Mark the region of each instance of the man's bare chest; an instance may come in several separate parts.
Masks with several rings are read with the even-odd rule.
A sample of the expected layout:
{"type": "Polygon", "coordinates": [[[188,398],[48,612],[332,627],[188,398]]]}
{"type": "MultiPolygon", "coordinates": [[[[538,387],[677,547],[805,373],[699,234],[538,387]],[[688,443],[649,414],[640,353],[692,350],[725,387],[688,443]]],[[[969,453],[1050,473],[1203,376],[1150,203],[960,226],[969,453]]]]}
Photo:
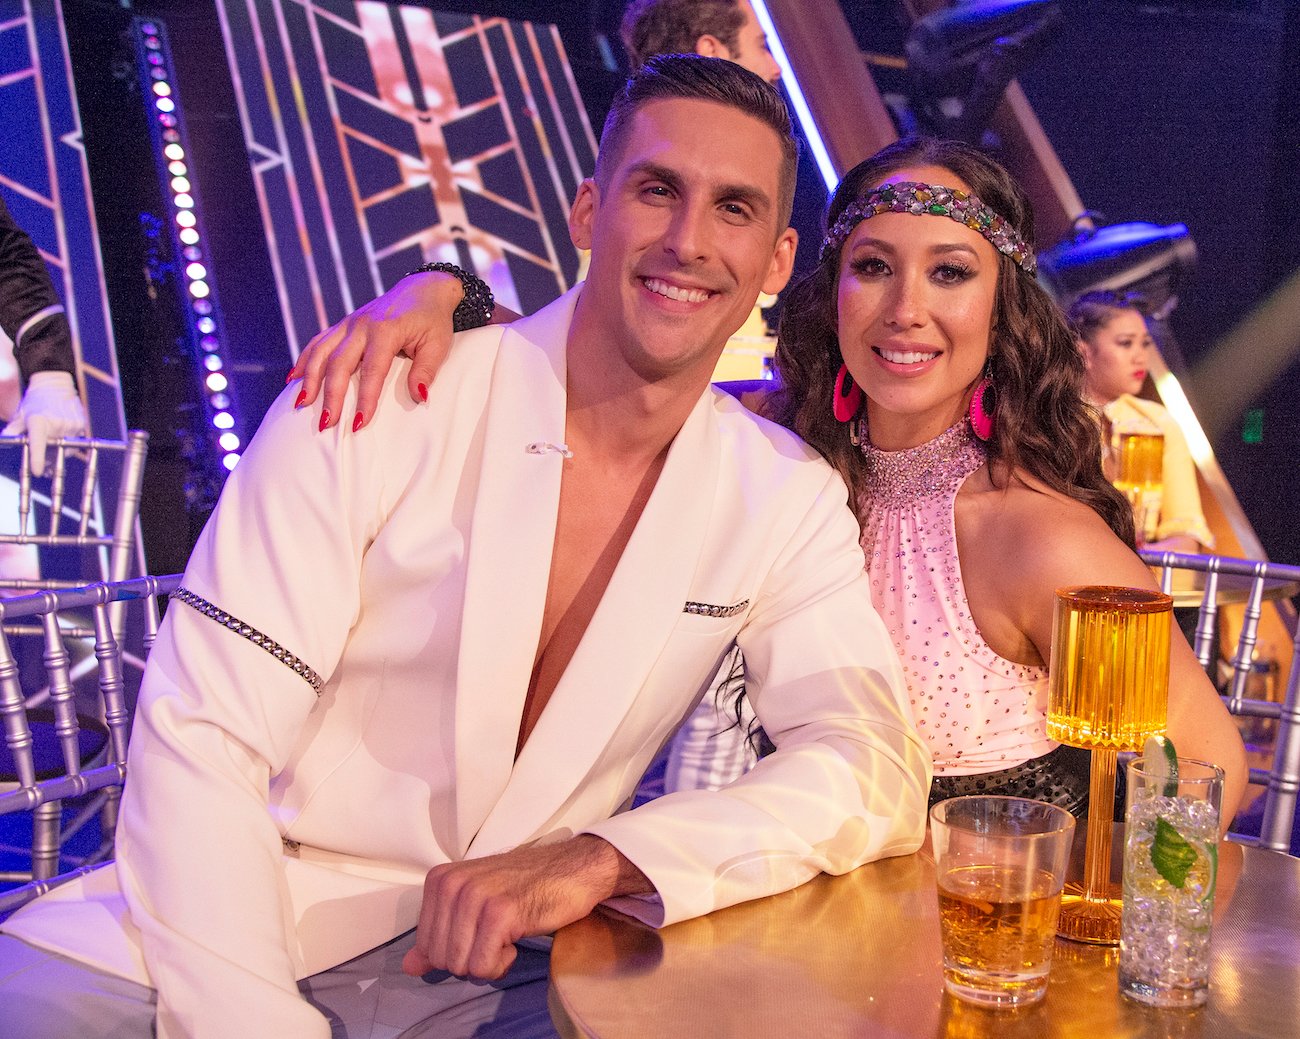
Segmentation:
{"type": "Polygon", "coordinates": [[[618,474],[567,466],[562,485],[545,606],[530,689],[521,726],[520,748],[565,671],[588,628],[649,499],[663,466],[662,456],[641,470],[618,474]]]}

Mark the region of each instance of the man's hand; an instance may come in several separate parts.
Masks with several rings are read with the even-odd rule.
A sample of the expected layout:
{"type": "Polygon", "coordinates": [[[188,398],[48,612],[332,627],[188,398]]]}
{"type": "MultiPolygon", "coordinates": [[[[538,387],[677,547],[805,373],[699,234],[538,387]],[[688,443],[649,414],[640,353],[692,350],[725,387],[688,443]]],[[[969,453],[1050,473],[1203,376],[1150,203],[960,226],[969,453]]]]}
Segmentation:
{"type": "Polygon", "coordinates": [[[44,473],[47,442],[54,439],[84,435],[88,428],[87,415],[71,375],[62,371],[41,371],[32,375],[17,412],[3,430],[2,435],[19,435],[25,432],[29,434],[30,448],[30,468],[33,475],[40,476],[44,473]]]}
{"type": "Polygon", "coordinates": [[[324,390],[320,429],[330,428],[339,420],[347,385],[354,371],[360,369],[357,409],[351,420],[353,431],[359,430],[374,413],[384,379],[398,354],[414,358],[407,380],[411,399],[423,402],[427,397],[427,388],[450,352],[453,314],[464,294],[460,280],[445,272],[426,272],[407,275],[385,294],[376,298],[310,340],[290,372],[289,381],[301,377],[304,385],[295,405],[301,407],[312,403],[323,386],[324,390]]]}
{"type": "Polygon", "coordinates": [[[615,895],[653,892],[648,879],[609,843],[592,835],[580,835],[565,842],[521,848],[508,853],[433,867],[426,879],[415,945],[404,957],[403,970],[416,977],[434,970],[492,980],[505,974],[516,957],[514,942],[521,938],[549,933],[588,914],[599,902],[615,895]]]}

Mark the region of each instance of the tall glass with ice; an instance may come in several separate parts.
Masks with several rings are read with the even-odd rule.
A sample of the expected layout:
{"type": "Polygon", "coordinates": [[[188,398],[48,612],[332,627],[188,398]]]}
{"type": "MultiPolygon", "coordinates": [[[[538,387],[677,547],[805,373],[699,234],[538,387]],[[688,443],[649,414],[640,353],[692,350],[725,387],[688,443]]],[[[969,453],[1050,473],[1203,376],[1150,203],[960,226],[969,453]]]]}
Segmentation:
{"type": "Polygon", "coordinates": [[[1222,768],[1203,762],[1178,757],[1176,775],[1161,763],[1137,759],[1128,766],[1119,989],[1128,997],[1156,1007],[1196,1007],[1207,1000],[1211,925],[1217,867],[1217,845],[1224,774],[1222,768]]]}
{"type": "Polygon", "coordinates": [[[936,862],[945,986],[953,996],[988,1007],[1015,1007],[1037,1002],[1045,996],[1063,885],[1074,828],[1074,817],[1062,807],[1024,798],[979,795],[953,798],[935,805],[930,812],[932,844],[936,862]]]}

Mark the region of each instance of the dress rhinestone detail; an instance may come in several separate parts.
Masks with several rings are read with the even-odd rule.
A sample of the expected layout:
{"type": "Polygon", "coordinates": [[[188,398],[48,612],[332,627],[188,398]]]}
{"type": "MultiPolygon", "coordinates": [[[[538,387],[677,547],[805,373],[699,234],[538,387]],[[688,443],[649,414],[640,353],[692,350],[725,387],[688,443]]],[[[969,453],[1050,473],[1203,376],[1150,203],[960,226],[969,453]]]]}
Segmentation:
{"type": "Polygon", "coordinates": [[[864,440],[861,448],[866,461],[866,489],[870,506],[897,506],[956,490],[964,479],[984,464],[986,453],[964,420],[951,427],[937,438],[917,447],[902,451],[882,451],[864,440]]]}

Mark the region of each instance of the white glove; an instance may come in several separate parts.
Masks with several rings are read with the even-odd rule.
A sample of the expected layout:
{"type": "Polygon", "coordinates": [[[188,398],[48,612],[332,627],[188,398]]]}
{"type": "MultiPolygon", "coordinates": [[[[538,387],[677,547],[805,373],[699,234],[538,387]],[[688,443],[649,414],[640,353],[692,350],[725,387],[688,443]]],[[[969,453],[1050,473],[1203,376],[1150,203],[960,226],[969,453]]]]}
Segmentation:
{"type": "Polygon", "coordinates": [[[84,435],[88,428],[87,415],[71,374],[61,371],[43,371],[32,374],[15,417],[3,428],[2,435],[30,434],[30,468],[33,475],[42,476],[45,466],[46,446],[49,441],[58,438],[84,435]]]}

